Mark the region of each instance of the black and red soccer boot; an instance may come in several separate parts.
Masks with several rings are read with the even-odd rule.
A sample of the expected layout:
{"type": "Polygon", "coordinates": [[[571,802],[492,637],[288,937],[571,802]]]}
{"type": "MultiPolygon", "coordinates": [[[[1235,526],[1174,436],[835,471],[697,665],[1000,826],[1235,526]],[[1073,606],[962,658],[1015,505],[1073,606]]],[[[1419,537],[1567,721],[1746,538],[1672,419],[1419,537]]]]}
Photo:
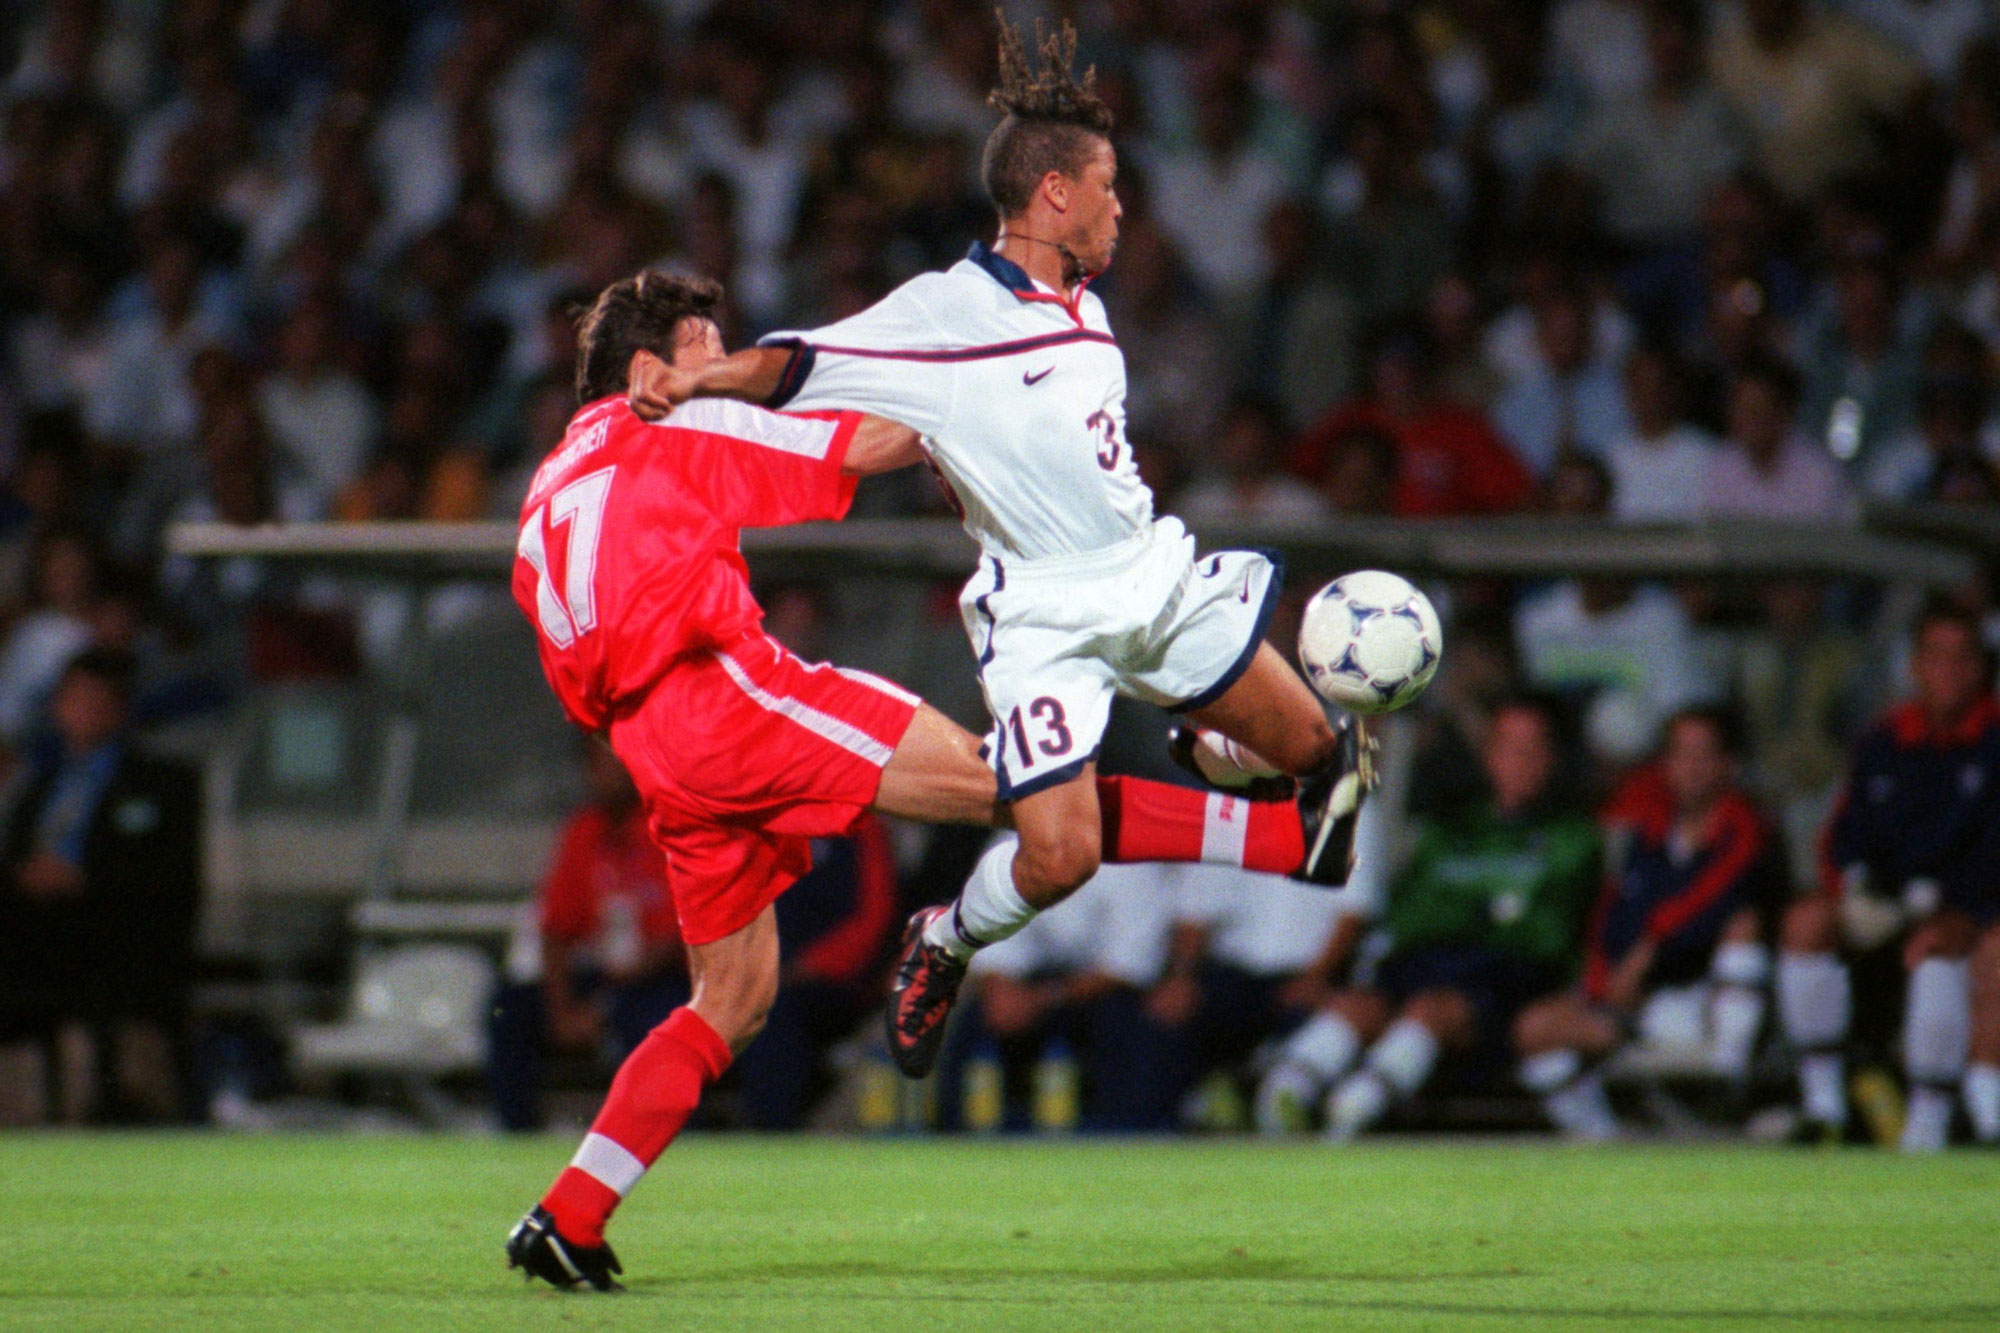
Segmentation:
{"type": "Polygon", "coordinates": [[[911,1078],[922,1078],[934,1067],[943,1041],[947,1017],[966,974],[967,962],[926,941],[924,932],[931,921],[953,908],[949,905],[921,909],[910,918],[896,968],[885,1020],[888,1049],[901,1072],[911,1078]]]}
{"type": "Polygon", "coordinates": [[[1306,847],[1304,859],[1292,877],[1324,888],[1342,887],[1353,869],[1355,836],[1361,806],[1378,781],[1375,763],[1377,746],[1360,719],[1343,714],[1333,721],[1340,740],[1334,759],[1321,770],[1300,780],[1297,799],[1306,847]]]}
{"type": "Polygon", "coordinates": [[[538,1204],[518,1222],[507,1238],[506,1251],[509,1267],[522,1269],[527,1278],[539,1278],[562,1290],[592,1289],[603,1293],[623,1290],[613,1275],[622,1274],[622,1266],[609,1246],[583,1247],[561,1237],[549,1212],[538,1204]]]}

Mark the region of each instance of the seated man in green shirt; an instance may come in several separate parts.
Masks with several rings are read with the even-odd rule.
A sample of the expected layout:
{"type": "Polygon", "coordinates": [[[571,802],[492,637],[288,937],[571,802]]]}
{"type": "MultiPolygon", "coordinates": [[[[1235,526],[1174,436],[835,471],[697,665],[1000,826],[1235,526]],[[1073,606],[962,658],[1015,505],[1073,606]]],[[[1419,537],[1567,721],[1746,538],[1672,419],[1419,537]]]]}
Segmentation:
{"type": "Polygon", "coordinates": [[[1359,1134],[1424,1085],[1443,1053],[1503,1052],[1510,1023],[1525,1005],[1566,985],[1576,969],[1581,923],[1599,888],[1600,848],[1596,826],[1584,809],[1564,807],[1551,796],[1558,760],[1555,718],[1547,701],[1518,696],[1497,707],[1480,755],[1491,794],[1485,802],[1419,826],[1414,853],[1379,904],[1341,921],[1315,969],[1324,990],[1314,1016],[1287,1040],[1258,1094],[1258,1122],[1269,1133],[1304,1127],[1312,1104],[1326,1089],[1325,1119],[1328,1136],[1339,1142],[1359,1134]],[[1329,982],[1357,954],[1350,986],[1335,989],[1329,982]]]}

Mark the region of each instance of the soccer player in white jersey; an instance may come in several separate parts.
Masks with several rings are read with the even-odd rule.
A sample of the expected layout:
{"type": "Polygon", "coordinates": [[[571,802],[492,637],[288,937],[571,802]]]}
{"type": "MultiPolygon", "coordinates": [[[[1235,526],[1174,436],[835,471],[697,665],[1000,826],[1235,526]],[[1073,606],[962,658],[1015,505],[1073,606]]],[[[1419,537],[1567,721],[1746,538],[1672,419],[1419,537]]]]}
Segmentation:
{"type": "MultiPolygon", "coordinates": [[[[995,105],[1005,114],[984,149],[982,180],[1001,221],[997,238],[945,272],[919,275],[862,313],[811,333],[781,334],[691,375],[657,363],[632,383],[634,409],[655,416],[692,396],[733,396],[794,410],[860,409],[916,428],[983,555],[960,600],[994,727],[985,745],[1020,838],[989,851],[955,903],[913,917],[889,1015],[890,1049],[912,1077],[931,1067],[966,961],[1090,879],[1105,851],[1094,759],[1115,692],[1183,712],[1193,722],[1176,746],[1212,782],[1228,788],[1284,775],[1297,776],[1306,853],[1301,878],[1337,885],[1349,867],[1353,817],[1370,778],[1359,730],[1346,717],[1337,722],[1263,636],[1279,593],[1280,569],[1265,555],[1234,550],[1200,555],[1177,519],[1157,518],[1125,434],[1125,365],[1090,280],[1111,262],[1120,218],[1109,108],[1094,94],[1094,70],[1074,79],[1072,29],[1041,43],[1039,71],[1031,68],[1018,36],[1003,21],[995,105]]],[[[1122,859],[1146,859],[1120,839],[1122,859]]]]}

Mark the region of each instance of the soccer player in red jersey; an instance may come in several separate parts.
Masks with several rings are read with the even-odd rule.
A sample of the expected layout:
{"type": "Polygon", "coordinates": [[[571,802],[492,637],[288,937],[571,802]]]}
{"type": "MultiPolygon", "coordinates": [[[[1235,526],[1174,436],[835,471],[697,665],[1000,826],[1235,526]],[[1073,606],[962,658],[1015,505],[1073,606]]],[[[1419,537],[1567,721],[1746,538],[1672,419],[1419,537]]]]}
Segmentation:
{"type": "MultiPolygon", "coordinates": [[[[544,672],[573,722],[606,736],[639,787],[652,833],[668,856],[669,884],[689,955],[693,994],[631,1053],[572,1163],[508,1238],[509,1262],[559,1286],[610,1289],[619,1266],[602,1236],[609,1215],[685,1124],[706,1088],[758,1032],[775,997],[780,969],[773,901],[810,866],[809,839],[846,832],[866,809],[932,822],[1008,823],[995,778],[974,737],[903,689],[861,671],[800,661],[763,632],[738,542],[739,529],[842,517],[860,477],[919,461],[919,438],[909,428],[852,411],[790,416],[719,398],[687,404],[648,424],[627,405],[628,380],[643,370],[699,368],[724,354],[713,313],[722,293],[713,283],[645,272],[607,287],[579,327],[578,410],[562,442],[538,470],[524,504],[512,591],[536,629],[544,672]]],[[[1122,777],[1098,778],[1108,860],[1208,860],[1288,873],[1305,859],[1305,829],[1298,807],[1122,777]]]]}

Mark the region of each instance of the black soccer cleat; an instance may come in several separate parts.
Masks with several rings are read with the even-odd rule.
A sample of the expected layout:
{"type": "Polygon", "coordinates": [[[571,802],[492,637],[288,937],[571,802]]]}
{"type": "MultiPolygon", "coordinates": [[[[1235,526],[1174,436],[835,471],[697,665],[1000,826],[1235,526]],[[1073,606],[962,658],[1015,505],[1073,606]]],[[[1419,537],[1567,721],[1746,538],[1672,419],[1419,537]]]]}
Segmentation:
{"type": "Polygon", "coordinates": [[[1340,739],[1335,758],[1320,771],[1301,780],[1297,797],[1306,848],[1304,859],[1292,878],[1324,887],[1343,887],[1353,867],[1355,836],[1359,812],[1366,797],[1378,783],[1375,761],[1377,746],[1360,719],[1343,714],[1333,722],[1340,739]]]}
{"type": "Polygon", "coordinates": [[[1281,774],[1255,777],[1238,786],[1227,786],[1216,781],[1203,772],[1195,756],[1200,730],[1194,725],[1184,723],[1177,725],[1169,741],[1168,754],[1175,764],[1193,776],[1203,787],[1255,801],[1279,801],[1295,799],[1298,784],[1293,778],[1281,774]]]}
{"type": "Polygon", "coordinates": [[[886,1018],[887,1046],[900,1071],[909,1078],[921,1078],[930,1072],[936,1062],[944,1036],[947,1017],[966,974],[966,962],[924,940],[925,928],[939,915],[953,909],[949,905],[922,909],[910,918],[895,971],[886,1018]]]}
{"type": "Polygon", "coordinates": [[[523,1269],[525,1278],[540,1278],[561,1290],[570,1291],[586,1288],[606,1293],[624,1289],[613,1275],[622,1274],[622,1267],[610,1246],[582,1247],[561,1237],[549,1212],[538,1204],[516,1224],[505,1243],[509,1268],[523,1269]]]}

